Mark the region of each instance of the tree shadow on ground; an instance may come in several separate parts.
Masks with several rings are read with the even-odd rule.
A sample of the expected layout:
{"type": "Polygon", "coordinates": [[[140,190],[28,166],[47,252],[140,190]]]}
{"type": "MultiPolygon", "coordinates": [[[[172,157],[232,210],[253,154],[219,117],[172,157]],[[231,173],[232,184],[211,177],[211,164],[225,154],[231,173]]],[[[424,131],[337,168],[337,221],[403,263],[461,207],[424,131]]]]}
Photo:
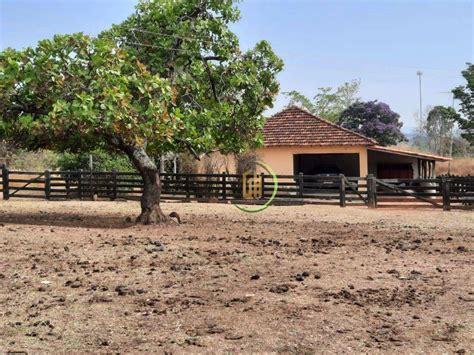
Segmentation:
{"type": "Polygon", "coordinates": [[[0,213],[0,224],[7,226],[11,224],[45,226],[53,227],[92,228],[100,228],[123,229],[132,227],[136,224],[132,221],[127,221],[126,217],[121,216],[101,215],[99,214],[95,215],[47,212],[48,213],[12,213],[9,212],[5,213],[0,213]]]}

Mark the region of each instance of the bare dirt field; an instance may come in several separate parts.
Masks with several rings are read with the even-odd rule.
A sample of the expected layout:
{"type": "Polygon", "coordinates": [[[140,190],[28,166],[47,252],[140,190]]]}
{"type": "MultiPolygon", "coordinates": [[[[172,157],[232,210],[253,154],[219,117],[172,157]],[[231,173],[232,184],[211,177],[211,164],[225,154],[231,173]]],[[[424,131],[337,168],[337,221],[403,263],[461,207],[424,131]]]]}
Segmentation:
{"type": "Polygon", "coordinates": [[[126,219],[139,213],[136,202],[59,202],[0,200],[0,351],[58,352],[165,352],[169,353],[242,352],[304,353],[321,352],[354,353],[380,352],[427,353],[469,353],[474,351],[474,213],[458,211],[381,209],[316,206],[271,207],[260,214],[246,214],[229,205],[168,203],[163,206],[166,211],[176,210],[184,220],[180,226],[154,227],[135,226],[126,219]]]}

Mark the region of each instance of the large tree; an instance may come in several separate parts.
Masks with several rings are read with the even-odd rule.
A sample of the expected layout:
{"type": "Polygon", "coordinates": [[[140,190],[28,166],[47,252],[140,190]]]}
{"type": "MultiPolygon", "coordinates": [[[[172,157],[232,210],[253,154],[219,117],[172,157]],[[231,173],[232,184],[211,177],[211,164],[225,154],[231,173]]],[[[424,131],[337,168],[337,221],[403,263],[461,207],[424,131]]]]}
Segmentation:
{"type": "Polygon", "coordinates": [[[346,109],[342,113],[337,122],[344,127],[374,139],[380,144],[385,146],[394,145],[406,139],[401,130],[403,123],[399,121],[400,115],[390,109],[389,105],[382,102],[372,101],[367,102],[356,102],[346,109]]]}
{"type": "Polygon", "coordinates": [[[286,96],[290,98],[290,105],[295,104],[301,106],[310,112],[329,121],[336,121],[342,112],[352,104],[360,100],[358,93],[360,85],[360,80],[353,80],[343,84],[336,88],[328,87],[324,87],[318,88],[318,91],[312,100],[297,91],[285,92],[286,96]]]}
{"type": "Polygon", "coordinates": [[[460,111],[463,115],[458,117],[457,120],[458,123],[463,132],[462,137],[469,141],[474,146],[474,64],[468,63],[468,68],[461,72],[466,81],[466,85],[462,86],[458,86],[453,92],[455,99],[460,100],[460,111]]]}
{"type": "Polygon", "coordinates": [[[426,119],[426,131],[428,139],[428,145],[432,151],[440,155],[452,155],[453,134],[454,124],[461,117],[452,107],[436,106],[430,110],[426,119]]]}
{"type": "Polygon", "coordinates": [[[136,222],[149,223],[165,222],[170,219],[160,209],[161,186],[159,172],[152,156],[166,153],[188,150],[196,157],[214,150],[226,152],[243,150],[261,140],[259,132],[264,122],[263,111],[271,106],[279,88],[276,75],[282,68],[282,61],[275,55],[267,41],[259,42],[253,49],[241,52],[237,36],[229,30],[229,24],[238,20],[239,12],[231,0],[157,0],[139,2],[135,13],[122,23],[94,38],[80,34],[57,36],[50,40],[40,41],[37,47],[20,50],[7,49],[0,54],[0,139],[19,142],[27,149],[46,148],[61,151],[84,151],[101,148],[125,153],[143,177],[144,187],[141,203],[141,213],[136,222]]]}

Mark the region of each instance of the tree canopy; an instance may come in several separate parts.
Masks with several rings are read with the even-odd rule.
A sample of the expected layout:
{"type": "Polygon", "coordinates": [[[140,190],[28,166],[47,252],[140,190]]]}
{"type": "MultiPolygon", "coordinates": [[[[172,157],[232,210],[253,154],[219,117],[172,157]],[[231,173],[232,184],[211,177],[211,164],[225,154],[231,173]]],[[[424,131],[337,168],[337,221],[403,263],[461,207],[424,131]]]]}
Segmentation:
{"type": "Polygon", "coordinates": [[[340,114],[352,104],[360,100],[358,93],[360,85],[360,80],[353,80],[343,84],[335,89],[331,87],[323,87],[319,88],[317,93],[312,100],[297,91],[293,91],[285,93],[290,99],[290,105],[296,104],[303,107],[315,115],[331,121],[335,121],[339,118],[340,114]]]}
{"type": "Polygon", "coordinates": [[[456,118],[459,125],[463,132],[462,136],[472,144],[474,145],[474,64],[468,63],[468,68],[461,72],[467,83],[463,86],[459,86],[453,90],[454,97],[460,101],[460,111],[463,115],[456,118]]]}
{"type": "Polygon", "coordinates": [[[283,63],[274,53],[268,42],[262,41],[247,51],[240,50],[238,38],[229,28],[229,24],[239,19],[239,12],[232,0],[153,0],[139,2],[135,13],[122,23],[100,34],[98,38],[80,34],[58,35],[51,39],[40,41],[36,47],[20,50],[8,49],[0,53],[0,140],[14,141],[29,149],[46,148],[61,151],[103,148],[125,152],[144,177],[146,195],[150,196],[149,190],[154,189],[154,201],[159,201],[160,184],[156,166],[150,157],[170,151],[190,150],[195,156],[214,150],[239,151],[262,141],[259,132],[264,122],[263,111],[271,106],[280,88],[275,76],[282,70],[283,63]]]}
{"type": "Polygon", "coordinates": [[[406,139],[401,130],[403,123],[399,121],[400,115],[391,110],[387,103],[373,101],[367,102],[356,102],[343,111],[337,122],[344,127],[374,139],[381,145],[394,145],[406,139]]]}
{"type": "Polygon", "coordinates": [[[426,121],[426,130],[428,138],[428,143],[430,150],[440,155],[448,155],[452,154],[453,132],[454,125],[460,116],[452,107],[436,106],[429,111],[426,121]]]}

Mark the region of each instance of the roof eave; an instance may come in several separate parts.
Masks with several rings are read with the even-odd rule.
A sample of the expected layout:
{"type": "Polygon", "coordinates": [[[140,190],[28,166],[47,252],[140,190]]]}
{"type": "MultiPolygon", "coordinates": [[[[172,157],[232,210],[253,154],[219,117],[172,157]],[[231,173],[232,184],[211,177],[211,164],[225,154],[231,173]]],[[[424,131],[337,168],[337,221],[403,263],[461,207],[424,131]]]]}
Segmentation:
{"type": "Polygon", "coordinates": [[[452,158],[440,156],[421,153],[408,151],[399,149],[386,147],[375,145],[373,146],[369,146],[368,148],[369,150],[378,151],[385,153],[399,155],[408,156],[410,157],[434,161],[443,162],[451,161],[453,159],[452,158]]]}

